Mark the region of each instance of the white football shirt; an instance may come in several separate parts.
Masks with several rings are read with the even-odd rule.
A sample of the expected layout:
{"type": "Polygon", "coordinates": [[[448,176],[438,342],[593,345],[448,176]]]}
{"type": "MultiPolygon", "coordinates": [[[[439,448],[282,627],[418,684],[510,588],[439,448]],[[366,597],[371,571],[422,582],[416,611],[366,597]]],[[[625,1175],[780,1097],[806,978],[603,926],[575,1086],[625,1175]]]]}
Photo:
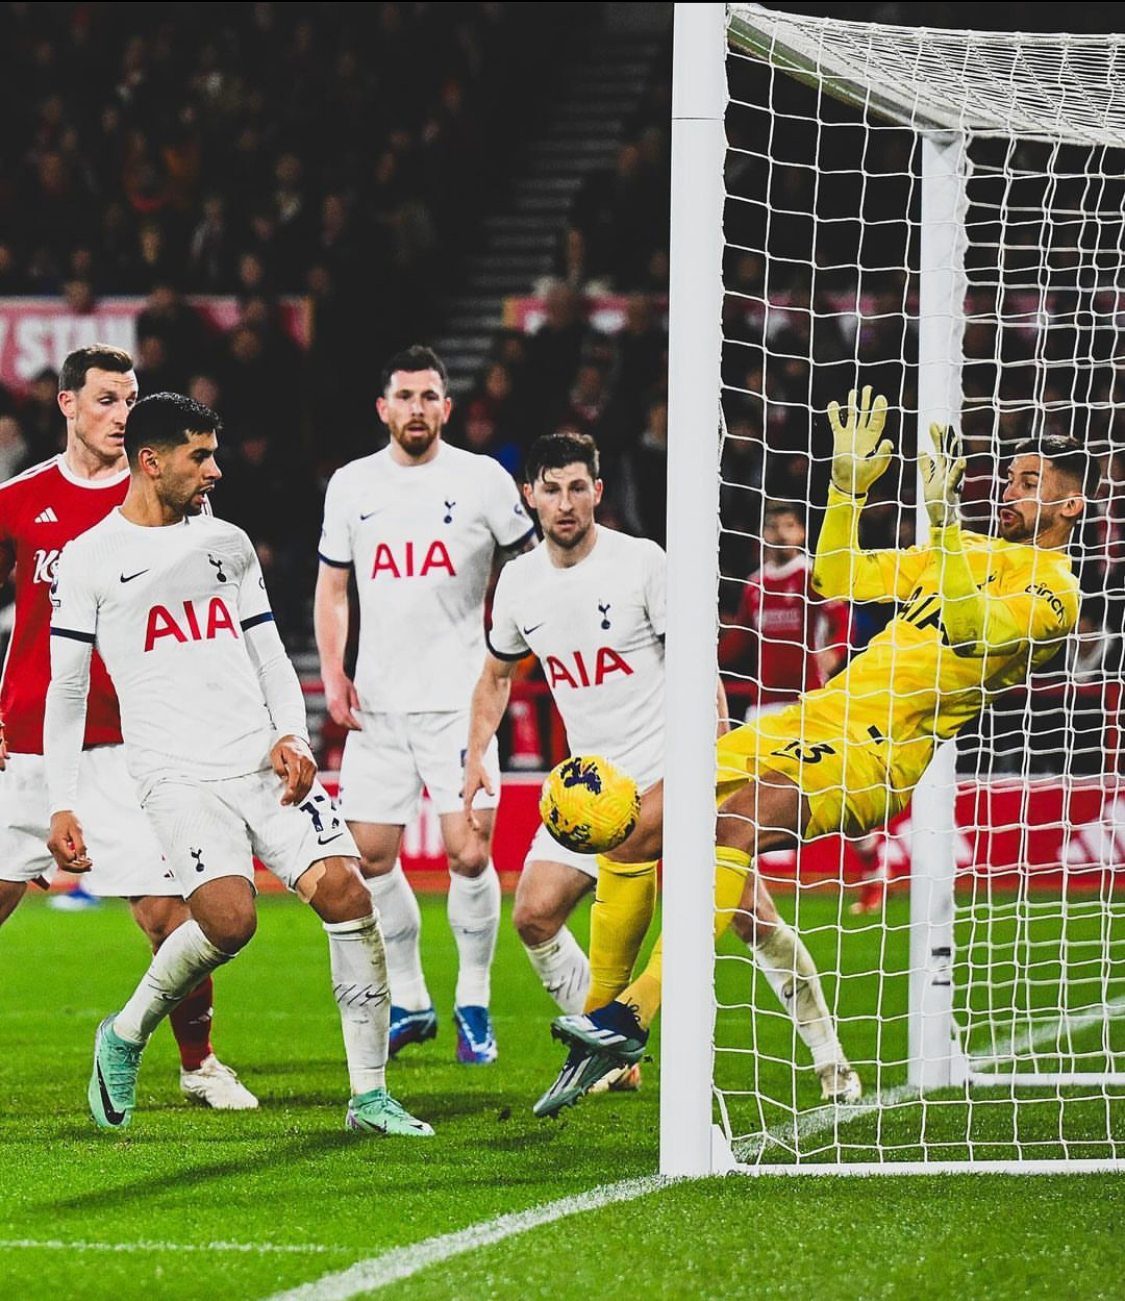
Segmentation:
{"type": "Polygon", "coordinates": [[[59,562],[53,594],[52,638],[97,646],[118,694],[127,764],[143,795],[158,778],[181,774],[206,780],[243,775],[269,768],[269,752],[279,730],[304,732],[303,707],[291,700],[296,678],[290,665],[280,698],[287,701],[286,719],[272,719],[259,671],[245,641],[248,630],[269,622],[273,644],[280,646],[258,560],[249,537],[239,527],[204,514],[164,528],[129,523],[116,508],[101,522],[67,545],[59,562]]]}
{"type": "Polygon", "coordinates": [[[576,565],[565,569],[552,565],[546,545],[511,560],[501,573],[494,598],[489,647],[501,659],[520,658],[531,652],[539,658],[566,729],[571,753],[603,755],[633,777],[642,791],[661,778],[663,769],[665,585],[665,556],[658,544],[598,526],[592,551],[576,565]]]}
{"type": "Polygon", "coordinates": [[[467,709],[485,658],[483,604],[495,549],[515,546],[533,533],[514,481],[496,460],[442,443],[435,458],[419,466],[401,466],[392,461],[389,448],[347,464],[334,474],[328,485],[319,555],[324,564],[354,568],[360,607],[360,636],[355,681],[362,709],[369,712],[441,712],[467,709]]]}

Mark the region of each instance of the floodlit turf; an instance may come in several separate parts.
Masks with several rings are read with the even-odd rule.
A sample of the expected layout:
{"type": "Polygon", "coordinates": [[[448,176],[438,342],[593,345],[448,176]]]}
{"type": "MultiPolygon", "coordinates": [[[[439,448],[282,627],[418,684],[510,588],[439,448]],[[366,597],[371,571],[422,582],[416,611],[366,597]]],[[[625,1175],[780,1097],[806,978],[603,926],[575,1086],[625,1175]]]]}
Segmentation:
{"type": "MultiPolygon", "coordinates": [[[[391,1068],[393,1092],[439,1131],[430,1142],[369,1139],[344,1132],[346,1076],[323,935],[311,915],[292,899],[264,898],[258,936],[247,952],[218,975],[216,1045],[263,1100],[260,1111],[224,1116],[192,1107],[179,1098],[172,1037],[162,1028],[146,1054],[133,1126],[121,1136],[95,1132],[84,1102],[94,1026],[123,997],[145,962],[143,943],[121,905],[79,915],[55,914],[35,897],[1,931],[0,1059],[0,1241],[78,1245],[0,1248],[0,1291],[6,1298],[98,1299],[261,1298],[378,1254],[656,1169],[657,1081],[651,1067],[640,1095],[591,1099],[557,1123],[535,1121],[529,1106],[552,1079],[561,1055],[546,1031],[552,1009],[505,921],[493,980],[501,1058],[493,1068],[455,1066],[451,1026],[452,950],[441,899],[423,899],[425,960],[442,1021],[438,1041],[408,1052],[391,1068]]],[[[1114,1178],[973,1179],[729,1180],[669,1188],[636,1201],[576,1216],[429,1268],[391,1286],[397,1297],[584,1298],[613,1289],[644,1296],[936,1295],[952,1286],[997,1297],[1029,1295],[1117,1296],[1125,1180],[1114,1178]]]]}

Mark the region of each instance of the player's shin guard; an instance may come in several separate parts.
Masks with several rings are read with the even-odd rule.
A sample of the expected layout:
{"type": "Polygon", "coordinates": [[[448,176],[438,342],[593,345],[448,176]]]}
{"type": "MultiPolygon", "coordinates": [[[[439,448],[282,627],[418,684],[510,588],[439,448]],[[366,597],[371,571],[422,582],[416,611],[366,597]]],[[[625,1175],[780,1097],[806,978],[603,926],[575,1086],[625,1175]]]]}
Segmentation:
{"type": "Polygon", "coordinates": [[[742,898],[748,876],[752,869],[752,855],[727,846],[717,846],[715,853],[715,900],[714,939],[717,944],[731,924],[742,898]]]}
{"type": "Polygon", "coordinates": [[[451,874],[447,905],[448,922],[455,939],[459,957],[459,969],[455,997],[455,1007],[488,1007],[490,999],[490,974],[499,926],[501,907],[500,883],[491,859],[482,873],[475,877],[451,874]]]}
{"type": "Polygon", "coordinates": [[[824,996],[816,966],[800,938],[785,922],[779,919],[772,927],[768,936],[753,949],[754,956],[765,978],[792,1019],[801,1038],[812,1054],[814,1066],[818,1071],[833,1064],[847,1062],[824,996]]]}
{"type": "Polygon", "coordinates": [[[546,989],[564,1014],[572,1014],[584,1011],[590,980],[590,963],[565,923],[554,937],[540,944],[524,946],[532,966],[546,989]]]}
{"type": "MultiPolygon", "coordinates": [[[[716,943],[729,926],[742,895],[747,873],[750,869],[752,860],[748,854],[724,847],[716,849],[714,938],[716,943]]],[[[641,1027],[647,1029],[655,1018],[661,1002],[662,982],[662,937],[659,936],[643,972],[622,992],[617,996],[619,1001],[634,1009],[641,1027]]]]}
{"type": "Polygon", "coordinates": [[[175,929],[161,945],[139,985],[115,1019],[113,1030],[121,1039],[134,1044],[145,1044],[160,1021],[190,994],[208,974],[231,957],[212,945],[195,920],[191,918],[175,929]]]}
{"type": "Polygon", "coordinates": [[[422,1011],[432,1006],[421,964],[419,937],[421,926],[420,910],[414,892],[405,877],[400,863],[396,862],[391,872],[379,877],[369,878],[366,882],[379,916],[384,939],[388,976],[395,1006],[410,1012],[422,1011]]]}
{"type": "Polygon", "coordinates": [[[598,883],[591,914],[590,947],[590,983],[584,1010],[589,1011],[605,1005],[616,998],[629,985],[637,956],[653,915],[656,896],[656,862],[624,864],[598,854],[598,883]]]}
{"type": "Polygon", "coordinates": [[[384,1087],[390,1017],[390,999],[385,948],[378,918],[371,915],[356,920],[323,924],[328,937],[333,990],[340,1013],[351,1087],[353,1097],[384,1087]]]}

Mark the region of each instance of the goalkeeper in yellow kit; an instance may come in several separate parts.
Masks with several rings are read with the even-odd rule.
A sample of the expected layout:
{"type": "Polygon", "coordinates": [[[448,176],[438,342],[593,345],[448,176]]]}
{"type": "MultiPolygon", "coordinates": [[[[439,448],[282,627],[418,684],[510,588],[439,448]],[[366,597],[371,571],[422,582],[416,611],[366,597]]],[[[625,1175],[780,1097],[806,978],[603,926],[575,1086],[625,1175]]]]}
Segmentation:
{"type": "MultiPolygon", "coordinates": [[[[767,890],[752,868],[753,856],[834,832],[856,837],[880,826],[906,806],[939,741],[952,737],[996,697],[1052,658],[1078,619],[1079,589],[1066,549],[1085,508],[1089,458],[1074,440],[1049,436],[1016,447],[999,511],[999,537],[963,532],[957,514],[965,465],[957,432],[931,425],[934,452],[919,455],[930,535],[929,544],[904,550],[864,551],[858,543],[858,523],[869,489],[888,467],[894,448],[883,436],[887,402],[868,388],[850,394],[847,410],[828,405],[833,437],[832,481],[812,574],[813,587],[824,597],[899,603],[901,611],[841,673],[782,712],[729,731],[717,744],[716,940],[732,922],[741,937],[760,946],[773,927],[784,930],[767,890]]],[[[640,1058],[660,1000],[661,950],[659,943],[647,968],[613,1003],[588,1014],[557,1019],[555,1036],[606,1058],[607,1068],[640,1058]]],[[[609,858],[628,863],[659,858],[662,838],[662,790],[647,792],[635,832],[609,858]]],[[[799,940],[790,943],[788,1000],[824,1009],[815,965],[799,940]]],[[[834,1095],[849,1100],[859,1096],[858,1076],[849,1090],[841,1079],[834,1095]]]]}

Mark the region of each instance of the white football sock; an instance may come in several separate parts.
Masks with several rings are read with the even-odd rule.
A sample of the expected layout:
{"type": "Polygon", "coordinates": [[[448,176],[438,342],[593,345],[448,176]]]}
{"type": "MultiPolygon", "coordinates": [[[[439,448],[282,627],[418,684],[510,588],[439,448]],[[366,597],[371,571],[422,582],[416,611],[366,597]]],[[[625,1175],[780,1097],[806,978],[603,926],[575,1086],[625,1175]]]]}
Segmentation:
{"type": "Polygon", "coordinates": [[[396,863],[391,873],[367,879],[367,885],[378,913],[384,940],[392,1003],[408,1011],[421,1011],[432,1006],[421,963],[419,938],[421,926],[420,910],[414,892],[405,877],[400,862],[396,863]]]}
{"type": "Polygon", "coordinates": [[[113,1028],[118,1037],[135,1044],[145,1044],[158,1024],[197,987],[204,977],[232,957],[212,945],[194,919],[189,919],[174,930],[164,941],[152,959],[149,967],[133,994],[116,1017],[113,1028]]]}
{"type": "Polygon", "coordinates": [[[540,944],[524,946],[531,964],[548,992],[565,1015],[583,1012],[590,981],[589,960],[565,924],[554,937],[540,944]]]}
{"type": "Polygon", "coordinates": [[[824,997],[816,966],[800,938],[785,922],[778,919],[766,939],[753,950],[760,969],[794,1023],[801,1038],[811,1052],[817,1071],[834,1064],[847,1062],[824,997]]]}
{"type": "Polygon", "coordinates": [[[323,923],[328,938],[333,989],[340,1013],[352,1095],[356,1096],[385,1086],[385,1068],[387,1059],[390,1007],[386,954],[378,917],[371,916],[338,923],[323,923]]]}
{"type": "Polygon", "coordinates": [[[483,872],[474,878],[451,873],[447,905],[448,920],[456,942],[459,956],[459,970],[455,996],[455,1006],[488,1006],[490,995],[490,972],[499,926],[501,907],[501,895],[498,875],[490,859],[483,872]]]}

